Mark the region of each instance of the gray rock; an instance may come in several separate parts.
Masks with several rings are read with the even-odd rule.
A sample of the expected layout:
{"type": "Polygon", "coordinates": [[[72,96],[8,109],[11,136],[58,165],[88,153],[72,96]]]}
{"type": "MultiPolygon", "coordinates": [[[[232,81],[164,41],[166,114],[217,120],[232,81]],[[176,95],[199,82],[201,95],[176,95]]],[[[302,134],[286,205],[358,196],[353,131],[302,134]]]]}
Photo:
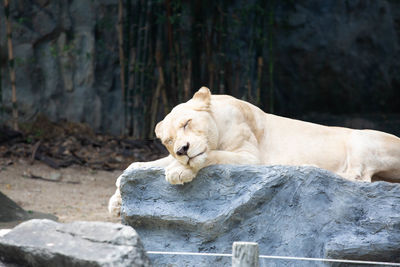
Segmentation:
{"type": "Polygon", "coordinates": [[[0,204],[1,202],[0,209],[0,223],[13,221],[16,220],[21,220],[26,217],[27,217],[27,212],[5,195],[0,192],[0,204]]]}
{"type": "Polygon", "coordinates": [[[378,112],[395,110],[398,103],[392,100],[398,93],[399,71],[399,33],[396,21],[399,14],[399,3],[395,1],[361,1],[357,0],[347,1],[325,0],[327,1],[304,0],[306,1],[295,1],[291,8],[286,4],[279,5],[276,11],[277,27],[274,32],[274,58],[277,71],[275,78],[276,94],[278,108],[287,114],[303,114],[317,109],[329,113],[343,113],[378,112]]]}
{"type": "MultiPolygon", "coordinates": [[[[94,1],[90,0],[72,1],[41,1],[36,3],[24,4],[11,1],[10,5],[13,22],[13,42],[17,81],[17,94],[19,113],[21,122],[31,121],[37,113],[43,114],[53,121],[64,119],[77,122],[85,122],[91,125],[93,129],[116,134],[120,134],[123,126],[123,104],[119,83],[114,81],[119,81],[118,44],[114,26],[117,22],[117,1],[94,1]],[[112,25],[107,28],[103,25],[112,25]]],[[[3,88],[11,88],[7,68],[7,40],[5,35],[0,35],[0,66],[4,73],[0,82],[3,104],[6,110],[10,110],[11,91],[3,88]]],[[[5,25],[4,16],[0,16],[0,32],[5,32],[5,25]]],[[[5,113],[3,120],[8,120],[11,113],[5,113]]]]}
{"type": "Polygon", "coordinates": [[[59,220],[55,215],[32,211],[26,211],[22,208],[19,205],[2,193],[0,191],[0,229],[5,228],[11,228],[24,221],[36,218],[37,219],[45,219],[43,218],[54,220],[59,220]]]}
{"type": "Polygon", "coordinates": [[[144,250],[140,239],[135,230],[130,227],[119,224],[100,222],[75,222],[66,224],[62,224],[47,220],[32,220],[21,224],[14,228],[11,232],[0,238],[0,260],[20,264],[24,266],[116,266],[150,266],[150,262],[144,250]]]}
{"type": "MultiPolygon", "coordinates": [[[[400,262],[400,185],[386,182],[364,183],[347,181],[330,172],[311,167],[267,166],[220,166],[208,167],[200,171],[196,179],[190,183],[180,186],[168,184],[164,178],[164,173],[162,169],[133,170],[124,172],[121,182],[122,205],[121,214],[123,221],[136,229],[140,235],[147,251],[175,251],[225,253],[230,253],[233,241],[249,241],[259,243],[260,255],[341,258],[350,259],[400,262]]],[[[150,255],[155,266],[165,266],[171,262],[179,266],[230,266],[232,260],[228,257],[210,257],[164,256],[150,255]]],[[[260,260],[260,266],[325,266],[330,264],[307,262],[272,260],[260,260]]]]}

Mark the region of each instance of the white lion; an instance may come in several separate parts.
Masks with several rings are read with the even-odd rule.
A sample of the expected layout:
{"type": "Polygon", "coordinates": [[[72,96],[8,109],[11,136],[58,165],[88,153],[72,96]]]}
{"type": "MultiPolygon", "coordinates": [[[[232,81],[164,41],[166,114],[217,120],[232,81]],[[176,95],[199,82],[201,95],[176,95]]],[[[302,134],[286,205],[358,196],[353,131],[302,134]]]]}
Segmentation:
{"type": "MultiPolygon", "coordinates": [[[[158,123],[155,130],[157,136],[169,151],[170,155],[164,158],[150,162],[135,162],[128,168],[157,167],[165,167],[165,179],[172,184],[181,184],[192,181],[200,169],[214,164],[305,165],[309,165],[332,171],[346,179],[371,182],[372,178],[400,181],[400,138],[386,133],[372,130],[355,130],[347,128],[325,126],[282,117],[265,113],[254,105],[227,95],[211,95],[210,90],[203,86],[188,102],[178,105],[166,116],[164,120],[158,123]]],[[[119,214],[121,200],[118,177],[116,193],[109,200],[109,211],[114,214],[119,214]]]]}

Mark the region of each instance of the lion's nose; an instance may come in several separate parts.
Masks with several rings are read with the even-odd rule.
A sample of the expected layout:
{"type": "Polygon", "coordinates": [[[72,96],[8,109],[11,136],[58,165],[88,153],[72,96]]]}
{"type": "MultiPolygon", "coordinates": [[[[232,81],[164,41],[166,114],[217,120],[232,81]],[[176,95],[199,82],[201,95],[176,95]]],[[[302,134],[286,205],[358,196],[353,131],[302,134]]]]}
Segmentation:
{"type": "Polygon", "coordinates": [[[176,154],[179,156],[187,155],[187,152],[189,148],[189,143],[187,143],[187,144],[181,147],[177,150],[176,154]]]}

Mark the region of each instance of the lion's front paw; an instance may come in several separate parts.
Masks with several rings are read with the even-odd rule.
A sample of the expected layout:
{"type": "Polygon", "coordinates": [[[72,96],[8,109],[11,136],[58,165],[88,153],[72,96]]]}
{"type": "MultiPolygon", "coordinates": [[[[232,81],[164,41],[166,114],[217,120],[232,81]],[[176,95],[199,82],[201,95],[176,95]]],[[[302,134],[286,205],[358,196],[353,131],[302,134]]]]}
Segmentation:
{"type": "Polygon", "coordinates": [[[167,167],[165,171],[165,177],[168,182],[172,184],[181,184],[192,181],[195,177],[197,175],[191,169],[187,168],[171,167],[167,167]]]}
{"type": "Polygon", "coordinates": [[[121,190],[117,189],[113,196],[109,199],[108,209],[109,213],[116,217],[118,217],[120,216],[120,212],[122,200],[121,198],[120,191],[121,190]]]}

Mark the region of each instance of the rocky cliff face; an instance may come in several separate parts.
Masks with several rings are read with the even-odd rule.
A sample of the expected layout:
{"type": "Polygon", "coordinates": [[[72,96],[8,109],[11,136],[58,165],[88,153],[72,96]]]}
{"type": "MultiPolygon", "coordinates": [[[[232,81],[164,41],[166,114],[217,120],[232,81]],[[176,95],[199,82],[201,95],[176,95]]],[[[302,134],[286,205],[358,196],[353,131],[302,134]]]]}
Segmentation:
{"type": "MultiPolygon", "coordinates": [[[[280,1],[273,10],[274,26],[272,36],[273,62],[266,47],[264,51],[264,73],[272,66],[275,101],[275,112],[290,116],[312,112],[399,112],[400,102],[400,52],[399,48],[400,26],[400,4],[396,1],[375,1],[357,0],[345,1],[325,0],[280,1]]],[[[65,119],[88,123],[96,130],[120,134],[123,126],[123,106],[119,75],[118,43],[116,29],[118,9],[116,0],[91,0],[55,1],[41,0],[37,1],[11,1],[11,15],[13,22],[13,40],[17,72],[18,101],[23,120],[28,120],[38,113],[43,113],[53,120],[65,119]]],[[[11,108],[11,93],[7,71],[7,51],[4,18],[1,14],[0,20],[0,59],[2,74],[1,80],[3,100],[7,109],[11,108]]],[[[265,103],[269,102],[268,79],[266,74],[261,98],[265,103]]],[[[234,51],[242,55],[226,55],[243,61],[248,55],[247,49],[234,51]]],[[[201,84],[192,84],[193,91],[208,82],[200,80],[201,84]]],[[[238,41],[238,45],[250,45],[238,41]]],[[[239,88],[246,90],[242,83],[239,88]]],[[[225,91],[233,90],[228,86],[225,91]]],[[[268,110],[268,103],[263,106],[268,110]]]]}
{"type": "Polygon", "coordinates": [[[308,0],[310,1],[296,1],[296,5],[289,7],[282,6],[277,12],[276,49],[276,77],[278,89],[278,97],[284,98],[285,112],[295,114],[309,112],[315,110],[326,112],[399,112],[400,100],[399,90],[400,84],[400,65],[399,61],[400,53],[400,3],[395,1],[361,1],[357,0],[345,1],[328,0],[328,1],[308,0]]]}
{"type": "MultiPolygon", "coordinates": [[[[26,3],[26,1],[12,1],[11,10],[11,16],[13,20],[13,41],[17,79],[19,109],[22,114],[22,118],[26,120],[38,113],[43,113],[53,120],[66,119],[74,121],[89,123],[94,129],[108,132],[119,133],[122,126],[122,95],[118,83],[119,79],[118,54],[115,28],[117,17],[117,1],[96,1],[85,0],[81,1],[37,1],[26,3]]],[[[2,85],[3,95],[6,105],[11,96],[11,92],[5,70],[7,53],[6,36],[1,34],[0,42],[3,77],[2,85]]],[[[0,16],[0,25],[4,26],[4,16],[0,16]]]]}
{"type": "MultiPolygon", "coordinates": [[[[310,167],[266,166],[237,166],[222,165],[208,167],[200,171],[195,180],[182,186],[170,185],[164,180],[164,169],[130,170],[125,172],[121,178],[122,212],[123,221],[135,228],[141,237],[147,251],[176,251],[222,253],[230,253],[233,241],[249,241],[259,243],[260,255],[290,256],[400,262],[400,185],[385,182],[367,183],[347,181],[327,171],[310,167]]],[[[150,255],[155,266],[166,266],[170,263],[174,263],[178,266],[231,266],[230,258],[213,257],[166,256],[150,255]]],[[[260,266],[331,266],[330,264],[299,261],[260,260],[260,266]]]]}

